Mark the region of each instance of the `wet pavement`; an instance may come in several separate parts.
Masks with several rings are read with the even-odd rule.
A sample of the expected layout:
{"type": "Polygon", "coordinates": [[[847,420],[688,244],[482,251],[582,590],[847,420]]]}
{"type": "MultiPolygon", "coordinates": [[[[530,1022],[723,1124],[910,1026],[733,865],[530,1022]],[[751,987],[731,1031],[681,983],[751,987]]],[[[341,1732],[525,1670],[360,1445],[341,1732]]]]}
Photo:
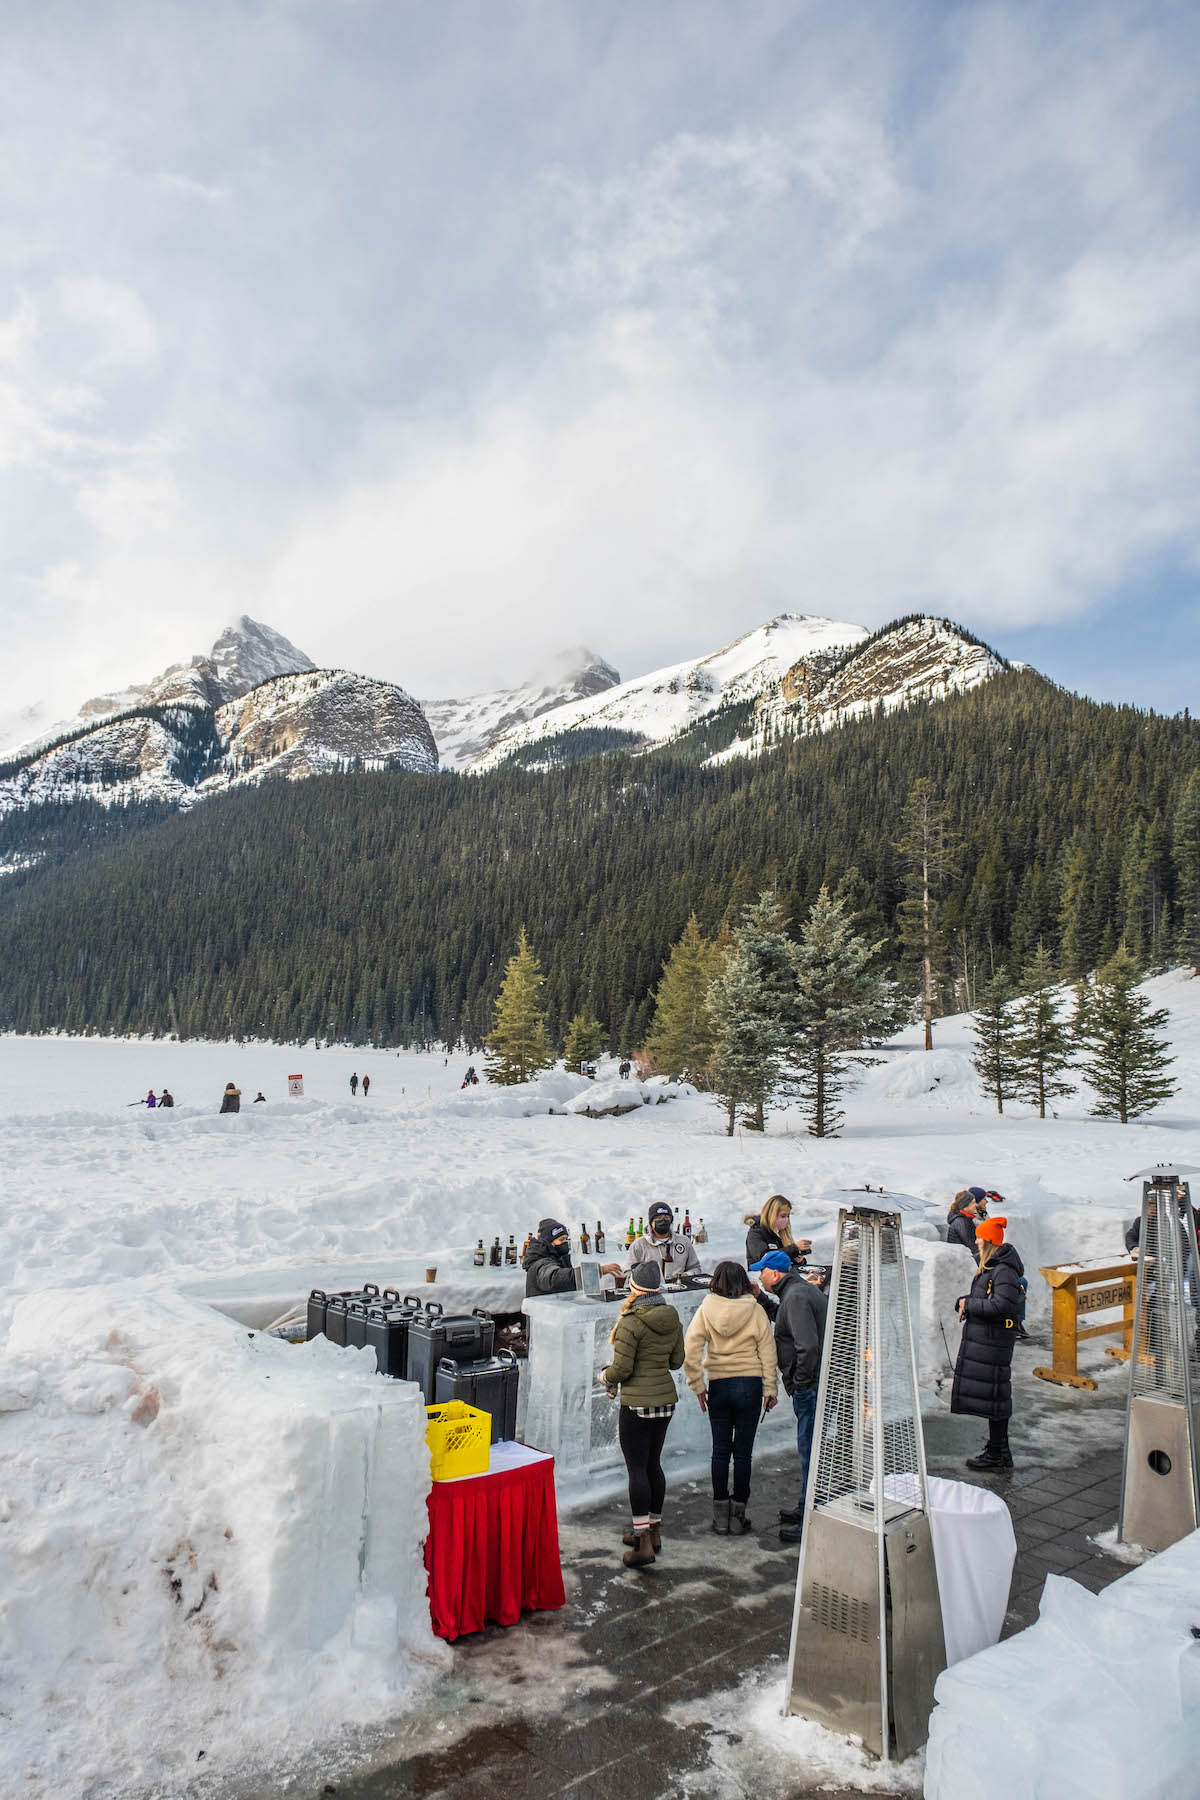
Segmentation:
{"type": "MultiPolygon", "coordinates": [[[[759,1530],[740,1540],[713,1536],[707,1484],[692,1481],[669,1491],[660,1561],[643,1572],[622,1570],[620,1537],[628,1515],[618,1500],[561,1520],[567,1608],[460,1640],[436,1699],[437,1714],[413,1720],[379,1743],[370,1766],[288,1782],[287,1800],[475,1800],[494,1794],[509,1800],[690,1800],[703,1794],[761,1796],[765,1790],[748,1756],[745,1786],[737,1776],[740,1719],[729,1697],[743,1675],[757,1674],[753,1697],[782,1675],[789,1640],[798,1550],[777,1537],[777,1510],[794,1502],[793,1461],[786,1453],[761,1460],[750,1510],[759,1530]],[[726,1755],[714,1763],[714,1733],[726,1755]]],[[[1051,1466],[1045,1455],[1021,1455],[1019,1422],[1012,1435],[1019,1466],[1010,1476],[967,1476],[961,1459],[981,1447],[979,1423],[941,1415],[926,1427],[929,1473],[979,1480],[1004,1495],[1012,1514],[1019,1548],[1004,1635],[1034,1621],[1046,1572],[1067,1573],[1094,1592],[1127,1571],[1124,1565],[1098,1552],[1089,1537],[1114,1525],[1119,1492],[1121,1419],[1113,1407],[1090,1421],[1107,1444],[1068,1466],[1051,1466]]],[[[799,1767],[786,1777],[788,1797],[820,1793],[830,1800],[847,1800],[850,1791],[824,1772],[799,1767]]],[[[260,1789],[251,1800],[274,1800],[284,1789],[260,1789]]]]}

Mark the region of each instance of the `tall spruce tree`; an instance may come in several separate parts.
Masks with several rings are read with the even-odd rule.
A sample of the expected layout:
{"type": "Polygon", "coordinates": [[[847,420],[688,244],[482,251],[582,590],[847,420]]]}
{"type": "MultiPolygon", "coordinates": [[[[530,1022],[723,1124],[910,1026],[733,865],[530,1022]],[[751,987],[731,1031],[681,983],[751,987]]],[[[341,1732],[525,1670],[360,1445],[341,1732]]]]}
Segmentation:
{"type": "Polygon", "coordinates": [[[724,969],[712,986],[709,1002],[715,1036],[712,1066],[714,1089],[726,1111],[728,1135],[733,1136],[739,1108],[748,1109],[750,1115],[743,1122],[756,1129],[764,1129],[766,1103],[775,1088],[779,1072],[779,1021],[757,959],[750,945],[739,935],[726,957],[724,969]]]}
{"type": "Polygon", "coordinates": [[[901,907],[901,941],[918,969],[926,1051],[933,1048],[932,1019],[940,1009],[940,988],[945,975],[946,947],[940,921],[940,893],[958,864],[959,843],[951,828],[948,809],[939,801],[932,781],[922,776],[910,788],[900,836],[894,847],[907,864],[906,895],[901,907]]]}
{"type": "Polygon", "coordinates": [[[564,1062],[567,1069],[580,1074],[582,1062],[593,1062],[602,1052],[606,1041],[602,1024],[588,1011],[580,1009],[571,1020],[567,1031],[564,1050],[564,1062]]]}
{"type": "Polygon", "coordinates": [[[986,1086],[995,1097],[998,1113],[1003,1113],[1004,1098],[1011,1097],[1015,1087],[1018,1067],[1015,1055],[1016,1023],[1013,1011],[1013,987],[1007,970],[999,968],[978,996],[973,1028],[975,1047],[972,1057],[973,1066],[986,1086]]]}
{"type": "Polygon", "coordinates": [[[1123,1123],[1149,1111],[1176,1091],[1178,1083],[1165,1072],[1174,1061],[1160,1035],[1170,1016],[1165,1009],[1153,1009],[1148,999],[1137,991],[1141,971],[1123,943],[1099,971],[1089,996],[1083,1031],[1092,1053],[1083,1070],[1097,1097],[1092,1113],[1101,1116],[1115,1116],[1123,1123]]]}
{"type": "Polygon", "coordinates": [[[516,953],[510,958],[496,1003],[493,1028],[486,1041],[491,1053],[485,1065],[489,1082],[500,1085],[512,1085],[526,1081],[539,1071],[553,1065],[554,1058],[547,1035],[545,1013],[541,998],[544,981],[540,966],[522,927],[519,933],[516,953]]]}
{"type": "Polygon", "coordinates": [[[844,1118],[839,1106],[845,1076],[844,1053],[858,1046],[886,1021],[888,997],[882,976],[872,968],[873,959],[883,947],[883,941],[872,944],[856,933],[843,903],[822,886],[803,926],[800,941],[794,950],[796,1035],[793,1052],[798,1069],[798,1086],[812,1136],[835,1136],[844,1118]]]}
{"type": "MultiPolygon", "coordinates": [[[[794,1087],[794,1081],[786,1072],[794,1065],[799,1027],[797,1008],[795,947],[786,930],[786,915],[775,890],[765,888],[758,901],[744,910],[737,937],[758,969],[761,993],[760,1008],[773,1029],[777,1070],[774,1086],[794,1087]]],[[[754,1102],[752,1128],[765,1131],[765,1103],[769,1095],[763,1094],[754,1102]]]]}
{"type": "Polygon", "coordinates": [[[1015,1066],[1014,1086],[1019,1096],[1038,1107],[1039,1117],[1045,1119],[1047,1102],[1071,1092],[1072,1084],[1061,1078],[1073,1055],[1074,1035],[1060,1017],[1060,995],[1052,956],[1040,942],[1022,971],[1021,994],[1015,1006],[1015,1039],[1011,1050],[1015,1066]]]}
{"type": "Polygon", "coordinates": [[[683,934],[672,949],[655,992],[656,1010],[645,1048],[660,1073],[686,1078],[700,1088],[711,1087],[714,1029],[709,1007],[709,991],[725,960],[717,946],[702,936],[696,914],[690,915],[683,934]]]}

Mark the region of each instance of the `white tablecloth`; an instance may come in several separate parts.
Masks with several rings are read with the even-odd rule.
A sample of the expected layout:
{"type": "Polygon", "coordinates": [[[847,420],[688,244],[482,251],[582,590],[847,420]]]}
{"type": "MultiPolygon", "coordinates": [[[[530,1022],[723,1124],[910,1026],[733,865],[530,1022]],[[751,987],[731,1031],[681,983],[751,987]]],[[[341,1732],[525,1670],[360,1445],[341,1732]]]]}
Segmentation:
{"type": "Polygon", "coordinates": [[[929,1514],[941,1601],[948,1667],[998,1642],[1006,1613],[1017,1544],[1006,1502],[986,1488],[932,1476],[928,1482],[929,1514]]]}

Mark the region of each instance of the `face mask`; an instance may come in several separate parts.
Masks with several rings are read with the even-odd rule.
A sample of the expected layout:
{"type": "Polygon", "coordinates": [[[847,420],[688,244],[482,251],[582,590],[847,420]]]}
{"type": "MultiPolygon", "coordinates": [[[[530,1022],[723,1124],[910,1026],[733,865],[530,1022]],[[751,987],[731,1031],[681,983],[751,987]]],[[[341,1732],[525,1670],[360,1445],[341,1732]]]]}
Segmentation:
{"type": "Polygon", "coordinates": [[[671,1222],[663,1217],[659,1217],[652,1221],[651,1228],[652,1234],[657,1237],[664,1238],[670,1235],[671,1222]]]}

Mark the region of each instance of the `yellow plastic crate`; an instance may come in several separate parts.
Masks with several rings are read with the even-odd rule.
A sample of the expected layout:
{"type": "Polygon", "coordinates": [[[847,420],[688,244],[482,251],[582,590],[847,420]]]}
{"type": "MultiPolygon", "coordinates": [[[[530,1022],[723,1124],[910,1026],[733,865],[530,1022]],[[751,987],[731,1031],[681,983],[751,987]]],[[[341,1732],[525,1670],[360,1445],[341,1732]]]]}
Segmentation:
{"type": "Polygon", "coordinates": [[[431,1454],[431,1472],[434,1482],[488,1472],[490,1460],[491,1415],[460,1401],[449,1401],[440,1405],[426,1407],[428,1420],[426,1438],[431,1454]]]}

